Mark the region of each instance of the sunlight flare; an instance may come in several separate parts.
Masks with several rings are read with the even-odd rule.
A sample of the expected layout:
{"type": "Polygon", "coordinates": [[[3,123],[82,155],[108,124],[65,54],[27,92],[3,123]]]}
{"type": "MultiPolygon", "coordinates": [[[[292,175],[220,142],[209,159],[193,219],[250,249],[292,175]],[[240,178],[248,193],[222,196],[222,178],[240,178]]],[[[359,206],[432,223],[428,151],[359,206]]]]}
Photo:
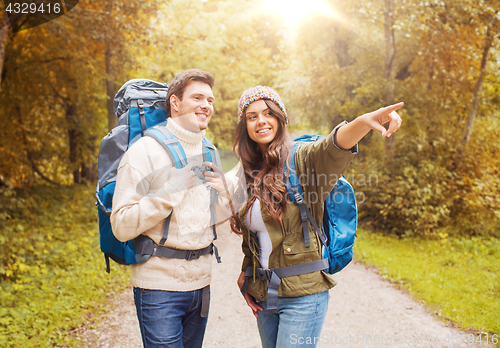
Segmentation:
{"type": "Polygon", "coordinates": [[[310,0],[306,1],[302,0],[263,0],[262,10],[267,11],[271,11],[280,14],[291,29],[296,29],[300,22],[304,19],[314,14],[321,14],[334,17],[337,17],[335,11],[322,0],[310,0]]]}

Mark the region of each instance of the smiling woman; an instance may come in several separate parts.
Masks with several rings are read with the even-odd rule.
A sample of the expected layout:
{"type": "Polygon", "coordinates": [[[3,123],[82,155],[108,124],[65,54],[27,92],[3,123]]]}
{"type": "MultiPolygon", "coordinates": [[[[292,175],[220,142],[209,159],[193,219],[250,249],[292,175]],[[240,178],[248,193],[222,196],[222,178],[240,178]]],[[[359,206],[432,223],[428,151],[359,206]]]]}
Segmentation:
{"type": "Polygon", "coordinates": [[[321,14],[331,16],[335,16],[335,13],[331,7],[326,4],[324,0],[308,0],[306,4],[303,0],[263,0],[262,10],[272,11],[280,14],[291,29],[296,29],[301,20],[313,14],[321,14]]]}

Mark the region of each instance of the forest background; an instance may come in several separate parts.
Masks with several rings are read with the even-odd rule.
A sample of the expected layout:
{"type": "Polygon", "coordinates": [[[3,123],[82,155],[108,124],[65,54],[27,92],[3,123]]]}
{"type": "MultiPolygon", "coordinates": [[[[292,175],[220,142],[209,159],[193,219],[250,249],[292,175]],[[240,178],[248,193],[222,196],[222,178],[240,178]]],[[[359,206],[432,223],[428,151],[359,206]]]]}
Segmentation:
{"type": "MultiPolygon", "coordinates": [[[[334,0],[299,2],[281,2],[281,7],[271,6],[272,1],[228,0],[111,0],[87,1],[80,2],[66,14],[46,24],[25,30],[29,24],[28,16],[12,14],[9,23],[4,5],[0,31],[0,202],[0,280],[4,289],[19,283],[20,275],[49,272],[41,261],[52,240],[66,240],[60,234],[71,229],[71,225],[50,230],[34,228],[33,223],[52,225],[54,216],[46,214],[42,223],[38,220],[55,191],[68,198],[95,185],[97,170],[97,154],[101,140],[117,122],[112,107],[113,96],[127,79],[142,77],[168,83],[178,72],[195,67],[211,72],[215,77],[215,111],[207,135],[220,150],[231,150],[239,96],[248,87],[260,84],[272,86],[281,94],[290,116],[292,133],[327,133],[338,123],[391,103],[404,101],[402,129],[387,140],[372,132],[361,141],[360,151],[346,175],[357,191],[361,225],[364,229],[408,239],[446,241],[450,239],[465,239],[487,244],[500,238],[500,16],[498,0],[427,1],[413,0],[334,0]]],[[[95,207],[82,205],[79,213],[84,221],[95,223],[95,207]]],[[[494,296],[500,297],[499,282],[493,289],[494,296]]]]}

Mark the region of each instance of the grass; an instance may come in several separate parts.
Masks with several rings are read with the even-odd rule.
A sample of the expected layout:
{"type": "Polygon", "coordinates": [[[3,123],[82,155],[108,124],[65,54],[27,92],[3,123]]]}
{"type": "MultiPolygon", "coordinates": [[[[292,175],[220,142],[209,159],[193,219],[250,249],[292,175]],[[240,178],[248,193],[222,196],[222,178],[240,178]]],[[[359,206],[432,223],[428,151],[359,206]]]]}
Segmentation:
{"type": "Polygon", "coordinates": [[[92,187],[42,187],[33,191],[18,194],[13,198],[11,193],[8,201],[0,200],[4,218],[0,222],[2,233],[0,240],[0,347],[73,347],[79,344],[78,333],[83,325],[88,324],[95,315],[105,310],[104,304],[113,294],[122,290],[128,285],[128,271],[113,264],[110,276],[105,271],[104,257],[100,251],[93,191],[92,187]],[[16,209],[12,209],[7,203],[15,203],[16,209]]]}
{"type": "Polygon", "coordinates": [[[391,279],[405,289],[415,298],[422,301],[438,316],[474,333],[488,333],[500,336],[500,240],[492,238],[486,238],[450,239],[444,234],[440,240],[405,239],[359,230],[355,248],[355,257],[364,263],[376,266],[384,277],[391,279]]]}

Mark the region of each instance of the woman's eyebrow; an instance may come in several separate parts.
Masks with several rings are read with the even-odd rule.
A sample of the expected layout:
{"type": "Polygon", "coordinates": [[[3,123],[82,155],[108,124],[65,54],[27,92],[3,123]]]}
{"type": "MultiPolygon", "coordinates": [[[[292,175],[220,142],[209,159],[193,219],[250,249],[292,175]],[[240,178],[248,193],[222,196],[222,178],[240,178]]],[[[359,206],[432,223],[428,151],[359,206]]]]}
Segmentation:
{"type": "Polygon", "coordinates": [[[267,108],[261,111],[256,111],[246,112],[247,116],[249,114],[256,114],[260,112],[263,112],[270,111],[270,108],[267,108]]]}

